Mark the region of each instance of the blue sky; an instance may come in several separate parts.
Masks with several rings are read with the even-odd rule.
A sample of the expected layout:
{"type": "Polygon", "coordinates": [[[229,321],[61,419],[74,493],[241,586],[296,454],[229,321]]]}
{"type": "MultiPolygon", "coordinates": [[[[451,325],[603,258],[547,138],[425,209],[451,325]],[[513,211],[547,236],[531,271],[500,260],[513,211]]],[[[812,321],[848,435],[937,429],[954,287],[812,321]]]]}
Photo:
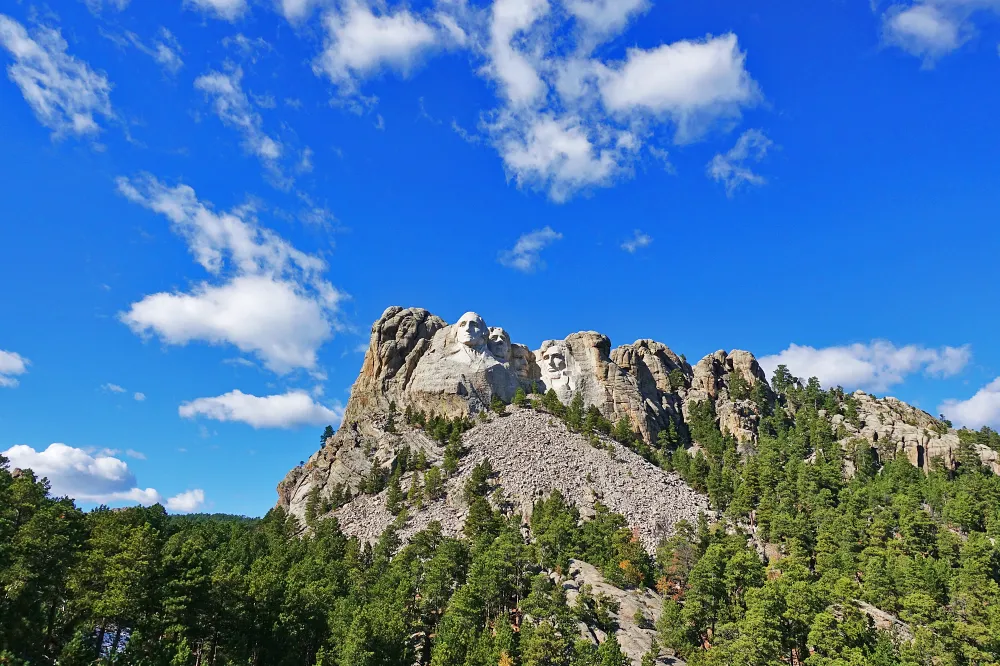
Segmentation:
{"type": "Polygon", "coordinates": [[[999,146],[1000,3],[995,0],[901,2],[654,3],[641,0],[517,0],[366,3],[360,0],[173,0],[8,3],[0,17],[0,211],[0,450],[17,465],[34,467],[85,505],[163,501],[171,511],[209,510],[260,515],[275,503],[274,487],[286,471],[316,450],[323,425],[336,422],[359,368],[370,325],[388,305],[422,306],[450,321],[471,308],[529,346],[579,330],[598,329],[618,344],[649,336],[694,360],[717,349],[749,349],[768,367],[785,361],[797,375],[893,395],[970,426],[1000,425],[1000,350],[996,349],[999,146]]]}

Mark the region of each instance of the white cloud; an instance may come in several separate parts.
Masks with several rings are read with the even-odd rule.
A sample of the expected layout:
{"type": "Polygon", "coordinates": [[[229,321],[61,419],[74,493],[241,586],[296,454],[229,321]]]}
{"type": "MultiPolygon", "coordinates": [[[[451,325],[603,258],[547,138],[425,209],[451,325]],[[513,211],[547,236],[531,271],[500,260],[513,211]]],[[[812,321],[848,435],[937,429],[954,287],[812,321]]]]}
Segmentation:
{"type": "Polygon", "coordinates": [[[7,69],[9,77],[20,89],[24,98],[33,110],[39,122],[53,131],[53,138],[59,138],[72,133],[79,136],[97,134],[101,129],[95,115],[109,120],[114,118],[109,94],[112,86],[104,75],[95,72],[84,62],[67,53],[68,45],[57,29],[38,25],[31,36],[22,25],[8,16],[0,14],[0,43],[15,59],[7,69]]]}
{"type": "Polygon", "coordinates": [[[632,237],[621,244],[621,248],[627,252],[634,253],[638,250],[649,246],[652,242],[652,237],[640,230],[636,229],[632,237]]]}
{"type": "Polygon", "coordinates": [[[919,4],[906,8],[898,6],[884,15],[884,28],[886,40],[913,55],[933,59],[957,49],[964,40],[958,23],[933,5],[919,4]]]}
{"type": "Polygon", "coordinates": [[[292,390],[283,394],[260,397],[234,390],[221,396],[201,398],[181,404],[178,411],[180,416],[186,418],[204,417],[223,422],[243,422],[255,428],[288,428],[304,425],[340,424],[344,410],[338,403],[328,407],[315,401],[308,392],[301,390],[292,390]]]}
{"type": "Polygon", "coordinates": [[[276,0],[279,9],[288,21],[293,22],[299,22],[309,17],[319,0],[276,0]]]}
{"type": "Polygon", "coordinates": [[[27,373],[27,366],[31,364],[28,359],[14,352],[0,350],[0,387],[6,387],[11,388],[16,387],[20,384],[17,376],[27,373]]]}
{"type": "MultiPolygon", "coordinates": [[[[553,201],[562,202],[582,191],[609,186],[635,173],[635,163],[646,156],[664,163],[665,150],[643,151],[644,142],[662,143],[661,129],[670,133],[677,144],[695,141],[717,126],[727,130],[736,124],[743,110],[762,100],[760,89],[746,68],[746,56],[733,33],[628,50],[624,59],[610,62],[596,57],[600,46],[619,36],[631,20],[649,8],[650,0],[564,0],[558,4],[545,0],[494,0],[489,6],[473,5],[460,0],[441,0],[433,10],[421,13],[353,0],[324,15],[326,38],[323,50],[314,63],[314,72],[333,81],[346,106],[357,112],[370,111],[379,100],[359,94],[360,82],[389,69],[407,75],[433,51],[449,48],[466,48],[474,62],[475,72],[495,85],[496,107],[481,112],[479,129],[500,155],[508,179],[521,187],[545,191],[553,201]]],[[[481,140],[452,121],[452,129],[471,144],[481,140]]],[[[300,0],[283,0],[297,6],[300,0]]]]}
{"type": "Polygon", "coordinates": [[[395,12],[375,14],[372,9],[356,1],[346,3],[340,10],[331,10],[322,18],[327,33],[324,48],[315,65],[316,72],[325,74],[347,94],[354,94],[358,81],[385,69],[393,69],[405,77],[429,50],[439,45],[441,38],[435,28],[406,9],[399,9],[395,12]]]}
{"type": "Polygon", "coordinates": [[[211,102],[214,112],[224,124],[235,129],[242,134],[246,150],[259,158],[265,166],[273,171],[276,176],[281,177],[278,161],[282,157],[283,149],[281,142],[264,132],[262,117],[254,108],[241,86],[242,70],[237,68],[227,73],[212,71],[197,78],[194,83],[195,88],[205,93],[207,99],[211,102]]]}
{"type": "Polygon", "coordinates": [[[146,397],[144,393],[140,392],[135,392],[133,396],[135,400],[140,402],[145,401],[146,397]]]}
{"type": "Polygon", "coordinates": [[[530,273],[540,268],[544,268],[545,264],[540,255],[541,251],[553,242],[562,239],[562,234],[554,231],[550,226],[521,235],[513,248],[500,253],[498,260],[502,265],[524,272],[530,273]]]}
{"type": "Polygon", "coordinates": [[[259,226],[248,208],[218,214],[197,198],[193,189],[184,185],[169,188],[150,176],[134,179],[118,178],[119,191],[133,201],[167,217],[176,233],[185,239],[197,262],[220,281],[198,283],[188,291],[162,292],[146,296],[119,316],[136,334],[156,333],[165,343],[180,345],[197,340],[218,344],[228,343],[256,356],[270,369],[281,374],[296,368],[315,369],[318,349],[339,325],[335,317],[343,294],[322,278],[327,264],[320,258],[300,251],[272,231],[259,226]]]}
{"type": "Polygon", "coordinates": [[[814,376],[826,387],[838,385],[851,389],[859,388],[872,391],[883,391],[903,381],[908,375],[921,371],[930,376],[954,376],[967,365],[971,357],[970,346],[930,348],[919,345],[896,346],[886,340],[875,340],[868,344],[857,343],[850,345],[821,348],[792,344],[780,353],[758,359],[769,378],[780,363],[784,364],[794,376],[804,379],[814,376]]]}
{"type": "Polygon", "coordinates": [[[603,102],[612,112],[644,111],[670,119],[676,124],[678,140],[685,141],[697,138],[712,122],[721,117],[738,116],[741,108],[756,103],[760,95],[759,88],[745,68],[745,54],[739,50],[736,34],[718,36],[696,41],[685,40],[647,50],[629,49],[626,60],[618,65],[601,68],[600,87],[603,102]]]}
{"type": "MultiPolygon", "coordinates": [[[[27,445],[16,445],[1,454],[10,460],[11,467],[32,469],[37,476],[49,478],[53,496],[68,496],[84,502],[138,504],[149,505],[164,501],[159,492],[152,488],[139,488],[134,474],[125,462],[110,455],[108,451],[92,454],[82,449],[55,442],[40,452],[27,445]]],[[[182,501],[167,509],[182,511],[182,501]]],[[[183,497],[197,490],[184,493],[167,502],[183,497]]]]}
{"type": "Polygon", "coordinates": [[[944,401],[939,407],[939,412],[957,424],[974,429],[979,429],[985,426],[1000,428],[1000,376],[975,393],[972,397],[966,400],[958,400],[952,399],[944,401]]]}
{"type": "Polygon", "coordinates": [[[130,310],[122,315],[122,320],[136,333],[156,332],[168,344],[183,345],[196,339],[216,344],[229,343],[246,352],[255,354],[273,371],[283,373],[297,367],[310,368],[315,366],[317,349],[332,336],[327,307],[311,294],[305,293],[294,282],[274,279],[267,276],[242,276],[219,286],[202,283],[189,292],[159,293],[151,295],[132,305],[130,310]]]}
{"type": "Polygon", "coordinates": [[[196,511],[204,505],[205,499],[205,495],[202,489],[189,490],[167,499],[165,506],[168,510],[180,513],[191,513],[196,511]]]}
{"type": "Polygon", "coordinates": [[[152,44],[147,44],[134,33],[130,32],[126,33],[128,40],[140,51],[150,57],[166,71],[171,74],[176,74],[183,66],[183,61],[180,55],[183,51],[173,34],[165,28],[161,28],[158,39],[153,40],[152,44]]]}
{"type": "Polygon", "coordinates": [[[119,385],[111,383],[103,384],[101,388],[105,390],[114,393],[122,393],[127,392],[125,388],[119,385]]]}
{"type": "Polygon", "coordinates": [[[615,34],[625,27],[632,17],[647,10],[651,3],[647,0],[564,0],[563,4],[570,13],[591,31],[601,34],[615,34]]]}
{"type": "Polygon", "coordinates": [[[240,18],[247,9],[247,4],[246,0],[185,0],[185,4],[221,19],[233,22],[240,18]]]}
{"type": "Polygon", "coordinates": [[[131,458],[139,460],[146,460],[146,456],[142,453],[133,449],[128,449],[125,451],[125,455],[131,458]]]}
{"type": "Polygon", "coordinates": [[[546,114],[534,117],[526,126],[519,118],[507,116],[492,128],[497,138],[499,149],[508,171],[522,185],[546,189],[554,201],[564,201],[574,193],[587,187],[608,184],[622,169],[623,154],[632,154],[639,146],[632,133],[604,127],[592,128],[578,117],[555,117],[546,114]]]}
{"type": "Polygon", "coordinates": [[[759,130],[751,129],[744,132],[739,138],[734,147],[724,154],[716,154],[707,167],[707,172],[710,177],[724,184],[728,196],[732,196],[742,185],[753,185],[758,186],[766,184],[766,179],[753,171],[747,163],[760,162],[766,155],[768,150],[774,143],[759,130]]]}
{"type": "Polygon", "coordinates": [[[958,49],[976,34],[977,14],[988,12],[1000,15],[1000,0],[919,0],[890,6],[882,15],[882,30],[884,42],[922,59],[925,67],[931,67],[936,60],[958,49]]]}
{"type": "MultiPolygon", "coordinates": [[[[502,107],[487,115],[486,126],[510,176],[520,185],[547,190],[553,201],[564,201],[580,191],[610,185],[632,174],[644,141],[661,126],[670,127],[677,143],[694,141],[719,122],[738,120],[742,108],[755,104],[761,98],[759,88],[745,68],[745,56],[733,34],[693,41],[686,40],[649,49],[629,49],[623,62],[604,62],[589,57],[585,35],[578,38],[575,50],[554,54],[549,30],[560,15],[551,16],[545,0],[499,0],[494,4],[485,73],[499,83],[502,107]]],[[[624,3],[614,7],[638,11],[645,5],[624,3]]]]}
{"type": "Polygon", "coordinates": [[[487,69],[500,83],[508,102],[515,107],[526,105],[535,101],[546,93],[547,87],[530,58],[511,43],[515,37],[527,30],[550,10],[547,0],[494,0],[490,25],[490,63],[487,69]]]}

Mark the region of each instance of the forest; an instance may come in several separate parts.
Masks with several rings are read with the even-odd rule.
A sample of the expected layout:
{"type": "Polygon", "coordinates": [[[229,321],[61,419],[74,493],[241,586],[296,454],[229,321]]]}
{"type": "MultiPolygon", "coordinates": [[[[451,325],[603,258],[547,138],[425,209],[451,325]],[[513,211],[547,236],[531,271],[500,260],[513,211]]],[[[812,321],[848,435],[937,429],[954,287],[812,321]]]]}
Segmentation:
{"type": "MultiPolygon", "coordinates": [[[[749,455],[717,427],[710,404],[692,409],[688,423],[672,424],[652,447],[638,440],[625,423],[611,424],[581,404],[562,405],[551,395],[534,402],[519,394],[513,408],[550,411],[597,444],[610,436],[707,493],[718,516],[684,524],[651,555],[639,545],[629,524],[603,507],[588,521],[557,492],[537,502],[528,525],[503,502],[503,490],[484,465],[463,490],[470,507],[463,535],[450,538],[435,523],[404,545],[396,532],[421,494],[397,492],[398,519],[373,546],[343,535],[334,517],[305,524],[276,508],[260,519],[220,515],[168,515],[161,506],[83,511],[70,499],[53,497],[45,480],[0,462],[0,665],[83,664],[349,666],[624,666],[629,663],[614,637],[614,608],[585,593],[571,606],[554,580],[574,558],[592,563],[620,588],[652,587],[665,599],[654,648],[641,659],[645,666],[672,652],[691,665],[933,666],[1000,664],[1000,479],[983,467],[971,446],[977,442],[998,446],[995,431],[963,431],[955,470],[936,464],[928,474],[860,439],[842,447],[828,419],[838,413],[852,419],[850,395],[775,375],[778,400],[763,400],[759,442],[749,455]],[[601,627],[611,637],[598,646],[579,637],[579,621],[601,627]]],[[[461,428],[407,413],[407,427],[430,427],[450,446],[448,467],[432,474],[452,474],[461,455],[461,428]]]]}

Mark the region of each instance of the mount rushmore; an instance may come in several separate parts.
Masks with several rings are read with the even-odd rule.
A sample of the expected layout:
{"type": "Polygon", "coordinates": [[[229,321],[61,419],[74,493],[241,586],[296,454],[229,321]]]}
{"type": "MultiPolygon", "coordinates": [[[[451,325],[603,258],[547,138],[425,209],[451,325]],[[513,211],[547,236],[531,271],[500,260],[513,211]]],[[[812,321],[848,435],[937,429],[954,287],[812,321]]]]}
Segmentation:
{"type": "MultiPolygon", "coordinates": [[[[635,434],[651,446],[662,432],[685,429],[693,405],[709,402],[720,430],[733,436],[744,456],[754,452],[762,405],[779,399],[752,353],[739,350],[713,352],[693,366],[662,343],[646,339],[613,348],[607,336],[591,331],[573,333],[560,340],[546,340],[535,350],[514,342],[505,328],[489,326],[482,316],[469,311],[451,325],[422,308],[389,307],[372,326],[369,346],[338,431],[307,461],[290,471],[278,487],[279,505],[302,517],[311,492],[326,496],[334,487],[356,489],[376,464],[392,464],[401,449],[424,452],[431,464],[442,459],[442,447],[417,428],[393,425],[393,415],[408,410],[454,418],[488,414],[495,398],[509,404],[519,388],[527,394],[551,391],[566,405],[577,395],[613,423],[624,419],[635,434]]],[[[601,479],[607,489],[645,477],[645,466],[654,467],[627,449],[598,465],[593,456],[571,455],[557,468],[550,465],[532,466],[531,460],[565,456],[587,444],[582,435],[549,429],[552,421],[539,413],[500,423],[480,418],[468,438],[483,450],[473,451],[469,459],[502,459],[511,463],[503,487],[520,488],[524,497],[512,498],[526,511],[538,494],[557,488],[580,490],[571,499],[583,508],[592,506],[599,493],[577,477],[601,479]],[[515,432],[514,424],[550,434],[515,432]],[[529,441],[535,442],[533,453],[520,450],[529,441]]],[[[849,421],[836,414],[828,420],[845,449],[852,440],[865,439],[885,454],[899,453],[926,471],[935,459],[953,467],[960,442],[956,432],[932,416],[894,398],[877,398],[859,391],[852,394],[858,417],[849,421]]],[[[670,516],[691,518],[707,505],[673,475],[657,470],[648,487],[636,488],[632,496],[651,496],[656,501],[633,517],[639,522],[652,516],[660,526],[648,541],[670,531],[673,518],[660,520],[660,513],[682,506],[670,516]]],[[[996,452],[981,445],[977,450],[984,462],[1000,473],[996,452]]],[[[356,529],[374,529],[359,513],[351,520],[356,529]]],[[[350,504],[341,510],[343,524],[352,509],[350,504]]],[[[450,508],[460,522],[461,505],[450,508]]],[[[371,507],[359,498],[352,505],[371,507]]],[[[628,516],[629,506],[616,509],[628,516]]],[[[700,445],[691,440],[692,452],[700,445]]]]}

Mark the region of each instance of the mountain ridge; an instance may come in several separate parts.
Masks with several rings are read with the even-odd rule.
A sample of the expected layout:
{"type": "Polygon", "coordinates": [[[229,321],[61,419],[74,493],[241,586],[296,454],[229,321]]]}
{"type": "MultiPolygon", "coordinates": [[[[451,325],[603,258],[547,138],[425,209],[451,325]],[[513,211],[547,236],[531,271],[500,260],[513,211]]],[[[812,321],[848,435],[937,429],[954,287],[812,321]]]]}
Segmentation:
{"type": "MultiPolygon", "coordinates": [[[[594,331],[576,332],[561,340],[545,340],[536,351],[513,342],[505,328],[487,326],[481,316],[469,311],[451,326],[425,309],[392,306],[373,324],[369,345],[340,427],[308,461],[290,471],[278,486],[278,505],[305,519],[309,502],[340,505],[344,491],[352,498],[382,464],[394,470],[404,449],[414,456],[420,451],[430,464],[444,460],[447,441],[436,442],[419,427],[397,423],[400,413],[418,413],[451,420],[483,418],[482,431],[489,433],[498,407],[513,401],[520,392],[528,404],[543,405],[545,394],[561,409],[575,399],[627,434],[616,439],[653,463],[661,463],[666,450],[681,450],[693,460],[705,445],[690,426],[709,417],[724,436],[733,437],[740,455],[753,455],[762,419],[779,405],[793,417],[795,406],[783,397],[789,390],[809,391],[814,384],[797,379],[780,367],[772,387],[752,352],[738,350],[713,352],[693,365],[662,343],[647,338],[613,348],[608,337],[594,331]]],[[[877,458],[902,454],[914,465],[928,472],[934,463],[954,469],[962,443],[956,430],[934,417],[895,398],[831,389],[819,412],[845,451],[866,442],[877,458]]],[[[516,447],[507,433],[494,442],[487,433],[483,450],[474,447],[474,460],[485,460],[491,447],[516,447]]],[[[997,452],[978,443],[972,447],[983,462],[1000,474],[997,452]]],[[[532,494],[566,486],[555,474],[548,484],[532,488],[532,494]]],[[[512,498],[521,511],[529,511],[535,495],[512,498]]],[[[593,507],[595,498],[576,495],[569,499],[581,507],[593,507]]],[[[461,502],[454,503],[460,521],[444,520],[455,532],[461,524],[461,502]]],[[[613,438],[605,436],[597,445],[614,450],[613,438]]],[[[456,478],[466,479],[472,466],[462,465],[456,478]]],[[[845,474],[854,474],[854,461],[845,460],[845,474]]],[[[647,547],[655,546],[651,531],[645,537],[647,547]]],[[[380,531],[358,529],[371,539],[380,531]]],[[[347,533],[363,521],[347,521],[347,533]]],[[[384,488],[372,494],[384,502],[384,488]]],[[[669,535],[669,527],[656,533],[657,538],[669,535]]],[[[460,489],[453,482],[452,495],[460,489]]]]}

